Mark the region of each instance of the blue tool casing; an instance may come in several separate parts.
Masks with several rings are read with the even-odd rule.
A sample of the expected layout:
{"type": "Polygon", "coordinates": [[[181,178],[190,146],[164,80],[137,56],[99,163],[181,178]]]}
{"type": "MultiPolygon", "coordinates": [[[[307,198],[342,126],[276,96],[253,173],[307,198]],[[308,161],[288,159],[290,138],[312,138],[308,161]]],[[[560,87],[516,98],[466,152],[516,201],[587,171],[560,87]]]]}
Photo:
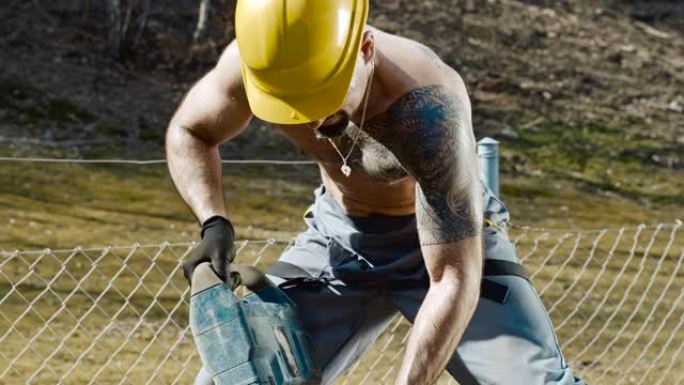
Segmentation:
{"type": "MultiPolygon", "coordinates": [[[[236,296],[226,284],[219,282],[192,294],[190,301],[190,324],[196,345],[206,370],[213,376],[216,385],[315,385],[320,383],[319,372],[314,364],[309,337],[298,318],[296,307],[282,290],[272,284],[242,298],[236,296]]],[[[202,264],[197,269],[209,269],[209,264],[202,264]]],[[[193,274],[193,287],[195,279],[193,274]]]]}

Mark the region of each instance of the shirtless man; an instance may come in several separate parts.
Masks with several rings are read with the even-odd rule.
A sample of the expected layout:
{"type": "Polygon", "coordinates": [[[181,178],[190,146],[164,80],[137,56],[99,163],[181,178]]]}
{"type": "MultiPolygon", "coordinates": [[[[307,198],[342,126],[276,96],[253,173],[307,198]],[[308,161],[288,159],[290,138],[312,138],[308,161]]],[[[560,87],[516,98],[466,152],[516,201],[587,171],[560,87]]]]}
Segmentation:
{"type": "MultiPolygon", "coordinates": [[[[322,369],[323,384],[331,384],[365,352],[398,310],[414,324],[395,385],[432,385],[445,368],[460,384],[555,385],[583,384],[572,374],[559,349],[550,320],[523,270],[507,237],[508,211],[480,182],[468,95],[460,76],[425,46],[366,25],[368,0],[357,0],[265,2],[240,0],[236,7],[236,40],[227,47],[216,67],[193,86],[171,121],[167,135],[168,166],[178,190],[202,225],[202,241],[183,266],[187,278],[201,261],[210,261],[223,280],[233,256],[233,231],[223,202],[219,145],[237,136],[254,116],[273,123],[295,145],[318,162],[323,182],[304,218],[308,227],[273,267],[269,275],[292,298],[313,341],[315,358],[322,369]]],[[[194,382],[198,385],[212,383],[211,376],[202,369],[194,382]]]]}

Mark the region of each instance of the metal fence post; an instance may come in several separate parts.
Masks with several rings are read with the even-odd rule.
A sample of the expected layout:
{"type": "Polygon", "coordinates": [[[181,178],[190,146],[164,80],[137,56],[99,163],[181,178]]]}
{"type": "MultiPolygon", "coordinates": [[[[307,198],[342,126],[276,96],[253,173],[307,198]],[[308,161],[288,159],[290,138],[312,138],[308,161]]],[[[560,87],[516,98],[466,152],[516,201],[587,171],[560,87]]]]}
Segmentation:
{"type": "Polygon", "coordinates": [[[499,142],[492,138],[486,137],[478,142],[477,150],[480,163],[480,170],[482,178],[497,198],[499,195],[499,142]]]}

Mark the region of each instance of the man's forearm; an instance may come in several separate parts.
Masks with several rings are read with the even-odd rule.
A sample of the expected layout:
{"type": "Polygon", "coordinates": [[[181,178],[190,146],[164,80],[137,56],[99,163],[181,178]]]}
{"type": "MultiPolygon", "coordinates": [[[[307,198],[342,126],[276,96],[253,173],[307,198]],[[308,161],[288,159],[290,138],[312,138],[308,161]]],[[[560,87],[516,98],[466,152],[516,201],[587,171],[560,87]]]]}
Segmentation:
{"type": "Polygon", "coordinates": [[[452,356],[475,310],[479,296],[479,291],[481,275],[481,264],[474,258],[470,258],[474,263],[467,264],[453,277],[443,277],[440,281],[432,283],[416,317],[411,335],[408,342],[402,367],[395,385],[432,385],[444,369],[448,361],[452,356]]]}
{"type": "Polygon", "coordinates": [[[201,223],[212,216],[219,215],[226,216],[226,213],[222,190],[221,164],[218,146],[210,145],[192,134],[186,129],[180,126],[171,126],[167,133],[166,146],[168,167],[172,178],[177,189],[184,200],[201,223]]]}

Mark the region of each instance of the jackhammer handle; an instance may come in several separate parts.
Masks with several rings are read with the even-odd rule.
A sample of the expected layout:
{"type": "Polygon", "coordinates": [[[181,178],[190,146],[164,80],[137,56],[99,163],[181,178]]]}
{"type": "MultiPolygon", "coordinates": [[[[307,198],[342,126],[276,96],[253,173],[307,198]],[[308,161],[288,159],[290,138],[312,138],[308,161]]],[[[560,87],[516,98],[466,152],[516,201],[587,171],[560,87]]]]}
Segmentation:
{"type": "MultiPolygon", "coordinates": [[[[233,291],[241,285],[254,292],[270,287],[274,286],[272,282],[260,271],[252,266],[237,264],[229,264],[229,276],[227,284],[233,291]]],[[[211,263],[207,262],[200,264],[196,267],[192,277],[191,291],[191,295],[194,295],[209,288],[223,283],[213,270],[211,263]]]]}

